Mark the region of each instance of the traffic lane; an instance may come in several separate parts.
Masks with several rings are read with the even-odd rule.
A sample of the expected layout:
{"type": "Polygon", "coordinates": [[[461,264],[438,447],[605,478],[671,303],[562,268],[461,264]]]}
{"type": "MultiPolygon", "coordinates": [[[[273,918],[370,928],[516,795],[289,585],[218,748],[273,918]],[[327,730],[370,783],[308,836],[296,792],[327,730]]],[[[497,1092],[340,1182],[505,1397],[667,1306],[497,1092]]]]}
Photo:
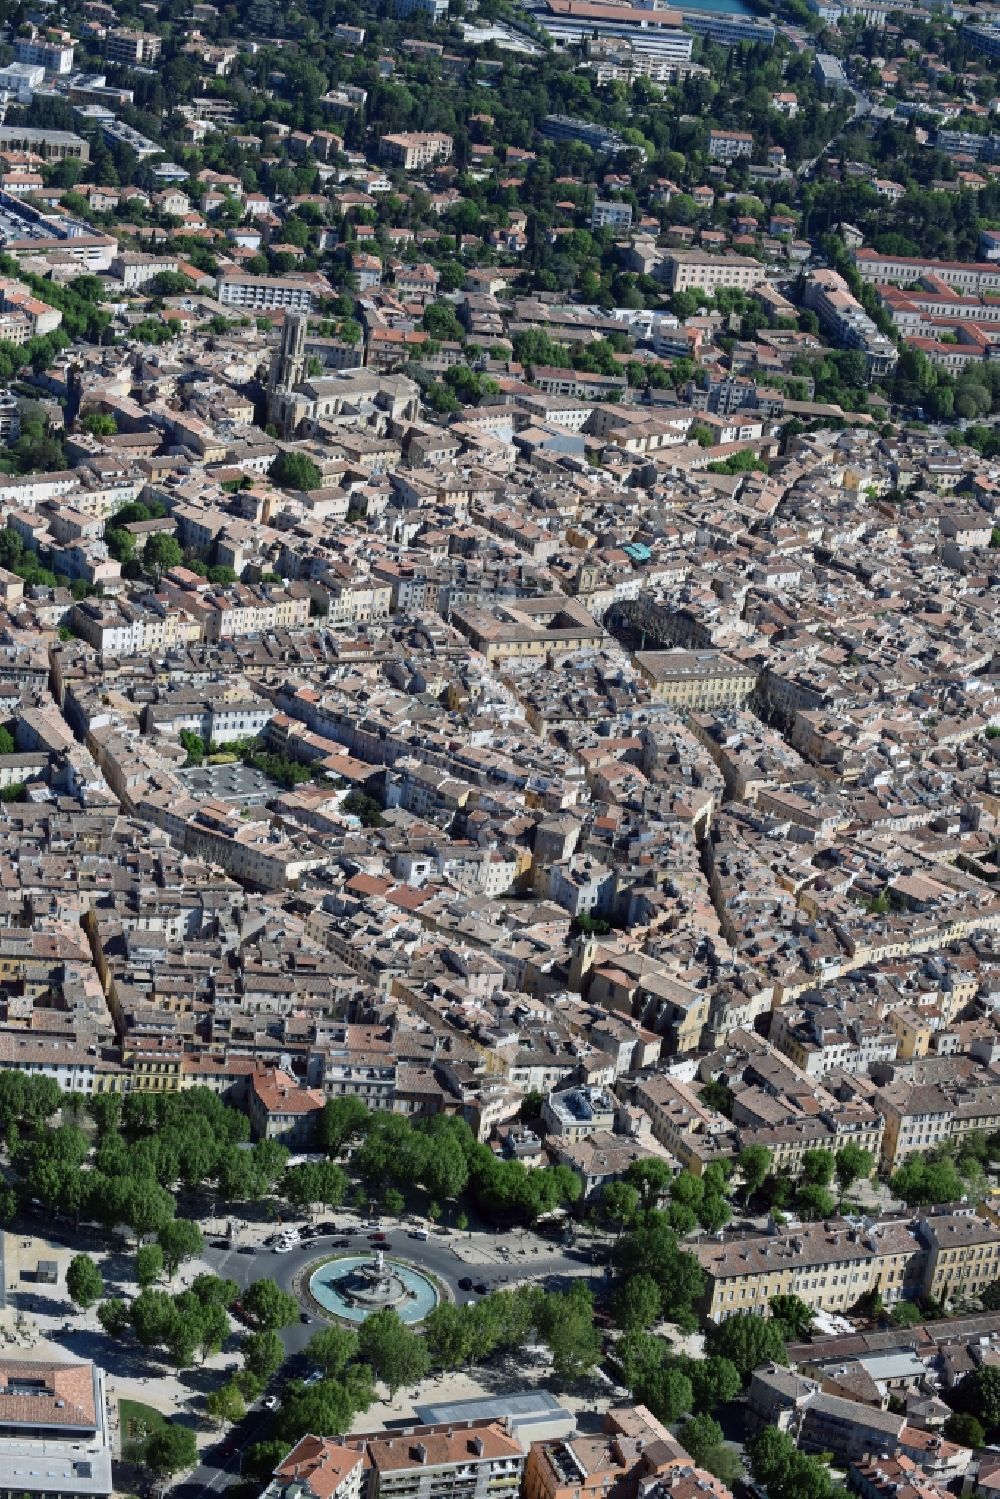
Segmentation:
{"type": "MultiPolygon", "coordinates": [[[[389,1231],[388,1253],[430,1273],[446,1286],[457,1304],[475,1303],[481,1293],[459,1287],[459,1280],[470,1279],[474,1285],[485,1285],[488,1291],[509,1289],[523,1281],[599,1275],[602,1268],[580,1252],[558,1246],[541,1246],[522,1257],[513,1253],[505,1263],[469,1264],[455,1253],[459,1239],[425,1241],[389,1231]]],[[[316,1262],[336,1256],[363,1255],[372,1251],[367,1238],[356,1236],[351,1249],[332,1250],[332,1240],[342,1235],[332,1234],[312,1239],[290,1252],[277,1254],[263,1247],[250,1254],[240,1253],[237,1249],[218,1251],[208,1246],[203,1256],[218,1275],[234,1280],[243,1292],[254,1281],[269,1278],[299,1299],[299,1286],[303,1272],[316,1262]]],[[[310,1311],[311,1325],[298,1322],[283,1330],[282,1337],[289,1355],[299,1352],[307,1345],[316,1324],[323,1325],[327,1319],[310,1311]]]]}
{"type": "Polygon", "coordinates": [[[243,1452],[263,1436],[269,1413],[254,1410],[211,1449],[209,1454],[187,1478],[170,1491],[175,1499],[192,1499],[206,1492],[219,1492],[239,1478],[243,1452]]]}

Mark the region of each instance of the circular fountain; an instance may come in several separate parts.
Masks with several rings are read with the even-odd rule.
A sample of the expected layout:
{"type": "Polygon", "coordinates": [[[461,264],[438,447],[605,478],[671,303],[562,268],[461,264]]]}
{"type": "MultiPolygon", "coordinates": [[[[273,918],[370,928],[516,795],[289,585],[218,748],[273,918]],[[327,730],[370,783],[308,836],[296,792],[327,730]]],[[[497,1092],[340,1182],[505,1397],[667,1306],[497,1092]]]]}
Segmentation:
{"type": "Polygon", "coordinates": [[[311,1275],[308,1285],[311,1295],[320,1308],[342,1319],[359,1322],[375,1312],[388,1308],[394,1309],[403,1321],[410,1324],[422,1321],[438,1302],[438,1293],[430,1278],[410,1266],[394,1260],[387,1261],[380,1249],[372,1258],[352,1257],[325,1262],[311,1275]]]}

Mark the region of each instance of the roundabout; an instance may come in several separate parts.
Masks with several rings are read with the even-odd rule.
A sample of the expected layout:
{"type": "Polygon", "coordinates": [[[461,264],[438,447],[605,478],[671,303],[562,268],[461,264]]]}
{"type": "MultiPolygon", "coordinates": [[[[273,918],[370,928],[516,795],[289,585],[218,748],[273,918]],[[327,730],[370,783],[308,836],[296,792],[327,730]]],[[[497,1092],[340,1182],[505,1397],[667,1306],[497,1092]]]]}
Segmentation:
{"type": "Polygon", "coordinates": [[[304,1286],[318,1310],[341,1320],[359,1324],[378,1310],[393,1309],[408,1326],[420,1323],[441,1300],[440,1291],[431,1276],[399,1260],[386,1258],[379,1249],[371,1256],[351,1256],[324,1261],[303,1278],[304,1286]]]}

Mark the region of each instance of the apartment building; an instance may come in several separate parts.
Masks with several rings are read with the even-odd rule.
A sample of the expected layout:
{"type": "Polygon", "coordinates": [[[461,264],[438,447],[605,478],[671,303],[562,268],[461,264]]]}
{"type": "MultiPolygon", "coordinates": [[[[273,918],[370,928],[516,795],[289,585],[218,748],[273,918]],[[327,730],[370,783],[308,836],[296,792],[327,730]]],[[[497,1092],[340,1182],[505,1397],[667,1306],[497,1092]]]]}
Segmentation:
{"type": "Polygon", "coordinates": [[[594,38],[612,40],[627,44],[635,54],[650,57],[660,62],[690,62],[694,38],[684,29],[691,17],[668,8],[644,8],[637,5],[604,3],[600,0],[545,0],[544,8],[537,12],[537,20],[557,46],[575,45],[594,38]]]}
{"type": "Polygon", "coordinates": [[[75,604],[71,613],[70,624],[76,634],[105,655],[130,656],[164,648],[199,638],[201,627],[177,611],[158,607],[149,602],[91,599],[75,604]]]}
{"type": "Polygon", "coordinates": [[[879,1090],[872,1101],[885,1120],[881,1155],[887,1169],[894,1169],[912,1154],[925,1152],[951,1138],[974,1130],[989,1133],[1000,1127],[1000,1093],[994,1085],[978,1084],[973,1081],[949,1085],[937,1084],[894,1082],[879,1090]]]}
{"type": "Polygon", "coordinates": [[[623,138],[616,130],[598,123],[563,114],[546,115],[539,127],[539,132],[544,138],[556,141],[573,141],[588,146],[591,150],[611,155],[624,148],[623,138]]]}
{"type": "Polygon", "coordinates": [[[402,132],[383,135],[379,140],[379,159],[388,165],[399,167],[408,171],[430,166],[450,160],[453,150],[453,138],[444,132],[402,132]]]}
{"type": "Polygon", "coordinates": [[[322,1090],[304,1088],[289,1074],[276,1067],[256,1070],[251,1076],[247,1104],[252,1134],[257,1139],[274,1140],[291,1148],[301,1148],[309,1143],[326,1100],[322,1090]]]}
{"type": "Polygon", "coordinates": [[[633,212],[631,203],[614,200],[603,200],[597,199],[592,206],[590,224],[592,229],[607,227],[617,230],[629,229],[632,222],[633,212]]]}
{"type": "Polygon", "coordinates": [[[463,1424],[416,1426],[405,1432],[350,1438],[349,1445],[363,1447],[368,1461],[366,1499],[518,1499],[525,1462],[524,1452],[499,1421],[485,1420],[463,1424]]]}
{"type": "Polygon", "coordinates": [[[363,1456],[360,1452],[328,1438],[305,1435],[274,1470],[271,1482],[261,1495],[261,1499],[360,1499],[364,1472],[363,1456]]]}
{"type": "Polygon", "coordinates": [[[223,305],[257,311],[285,308],[310,312],[317,301],[333,293],[325,277],[316,273],[306,273],[277,277],[244,273],[222,272],[217,279],[216,296],[223,305]]]}
{"type": "Polygon", "coordinates": [[[0,126],[0,152],[14,154],[32,154],[40,157],[47,162],[74,159],[85,163],[89,162],[89,145],[87,141],[72,132],[22,126],[0,126]]]}
{"type": "Polygon", "coordinates": [[[995,1221],[980,1216],[970,1207],[958,1213],[932,1211],[919,1221],[918,1232],[927,1249],[924,1294],[943,1305],[954,1299],[976,1296],[1000,1278],[1000,1229],[995,1221]]]}
{"type": "Polygon", "coordinates": [[[708,149],[710,158],[728,163],[741,158],[750,158],[753,147],[753,138],[752,133],[712,129],[709,133],[708,149]]]}
{"type": "Polygon", "coordinates": [[[752,695],[756,682],[756,672],[716,650],[685,651],[677,650],[637,652],[635,659],[640,672],[656,700],[690,712],[701,712],[722,706],[741,705],[752,695]]]}
{"type": "Polygon", "coordinates": [[[865,357],[869,377],[890,373],[897,361],[897,353],[892,340],[882,333],[851,292],[845,280],[833,269],[815,271],[808,279],[803,300],[806,306],[814,309],[820,321],[845,347],[859,350],[865,357]]]}
{"type": "Polygon", "coordinates": [[[401,19],[405,18],[415,13],[427,16],[434,25],[447,15],[449,6],[447,0],[393,0],[393,9],[396,16],[401,19]]]}
{"type": "Polygon", "coordinates": [[[562,1141],[582,1140],[596,1131],[613,1132],[617,1110],[617,1099],[604,1088],[579,1086],[550,1094],[543,1103],[542,1117],[552,1135],[561,1137],[562,1141]]]}
{"type": "Polygon", "coordinates": [[[989,261],[973,262],[926,260],[916,257],[884,254],[868,248],[857,248],[851,256],[859,275],[863,281],[870,283],[886,282],[908,287],[924,277],[936,277],[953,289],[966,294],[997,293],[1000,289],[1000,265],[989,261]]]}
{"type": "Polygon", "coordinates": [[[713,1321],[723,1320],[735,1312],[755,1311],[766,1315],[770,1297],[780,1294],[797,1294],[813,1311],[846,1312],[864,1294],[877,1292],[887,1306],[927,1296],[942,1303],[977,1294],[1000,1277],[1000,1225],[990,1217],[978,1215],[971,1207],[942,1207],[914,1220],[881,1220],[862,1229],[841,1220],[803,1224],[794,1230],[699,1246],[697,1254],[708,1280],[706,1311],[713,1321]]]}
{"type": "Polygon", "coordinates": [[[161,273],[176,273],[178,268],[178,259],[176,255],[149,255],[133,252],[120,252],[111,262],[111,273],[119,279],[126,290],[137,290],[161,273]]]}
{"type": "Polygon", "coordinates": [[[721,287],[731,287],[751,291],[766,279],[765,268],[760,262],[750,257],[733,254],[716,254],[699,249],[684,251],[673,251],[665,256],[657,274],[665,279],[671,293],[684,290],[703,290],[712,292],[721,287]]]}
{"type": "Polygon", "coordinates": [[[689,10],[684,13],[684,26],[688,30],[722,46],[758,45],[769,46],[773,45],[776,34],[775,26],[769,21],[746,15],[739,15],[720,12],[689,10]]]}
{"type": "Polygon", "coordinates": [[[30,104],[34,91],[40,87],[44,80],[44,70],[40,65],[21,62],[14,62],[0,68],[0,91],[17,96],[17,103],[30,104]]]}
{"type": "Polygon", "coordinates": [[[109,62],[126,66],[133,65],[150,65],[159,58],[162,48],[161,38],[156,34],[124,28],[115,28],[108,31],[105,43],[105,54],[109,62]]]}
{"type": "Polygon", "coordinates": [[[740,1311],[767,1315],[771,1296],[790,1294],[798,1295],[811,1309],[844,1313],[868,1292],[878,1291],[887,1306],[917,1297],[924,1288],[928,1253],[913,1224],[899,1220],[879,1223],[874,1230],[860,1231],[841,1219],[823,1223],[807,1223],[793,1230],[698,1245],[696,1253],[707,1279],[705,1312],[716,1323],[740,1311]]]}
{"type": "Polygon", "coordinates": [[[822,86],[836,92],[844,91],[850,87],[840,59],[830,53],[818,52],[815,58],[812,71],[814,79],[822,86]]]}
{"type": "Polygon", "coordinates": [[[727,1117],[702,1102],[694,1088],[678,1079],[662,1074],[654,1074],[635,1084],[633,1100],[650,1118],[653,1135],[688,1171],[697,1176],[702,1175],[706,1166],[717,1160],[732,1160],[739,1149],[736,1133],[727,1117]]]}
{"type": "Polygon", "coordinates": [[[68,36],[63,34],[53,37],[36,36],[16,39],[14,44],[15,60],[20,63],[32,64],[42,67],[46,73],[65,75],[72,72],[74,57],[74,43],[68,36]]]}

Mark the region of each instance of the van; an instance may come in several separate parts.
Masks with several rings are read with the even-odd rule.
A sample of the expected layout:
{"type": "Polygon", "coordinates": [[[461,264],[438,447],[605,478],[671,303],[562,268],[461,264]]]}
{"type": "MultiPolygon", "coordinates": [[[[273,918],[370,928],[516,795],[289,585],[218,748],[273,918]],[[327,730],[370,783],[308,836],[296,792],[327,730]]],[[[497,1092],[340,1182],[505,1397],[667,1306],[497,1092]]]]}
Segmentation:
{"type": "Polygon", "coordinates": [[[425,1228],[418,1228],[411,1231],[410,1236],[415,1239],[425,1241],[429,1240],[429,1231],[425,1228]]]}

